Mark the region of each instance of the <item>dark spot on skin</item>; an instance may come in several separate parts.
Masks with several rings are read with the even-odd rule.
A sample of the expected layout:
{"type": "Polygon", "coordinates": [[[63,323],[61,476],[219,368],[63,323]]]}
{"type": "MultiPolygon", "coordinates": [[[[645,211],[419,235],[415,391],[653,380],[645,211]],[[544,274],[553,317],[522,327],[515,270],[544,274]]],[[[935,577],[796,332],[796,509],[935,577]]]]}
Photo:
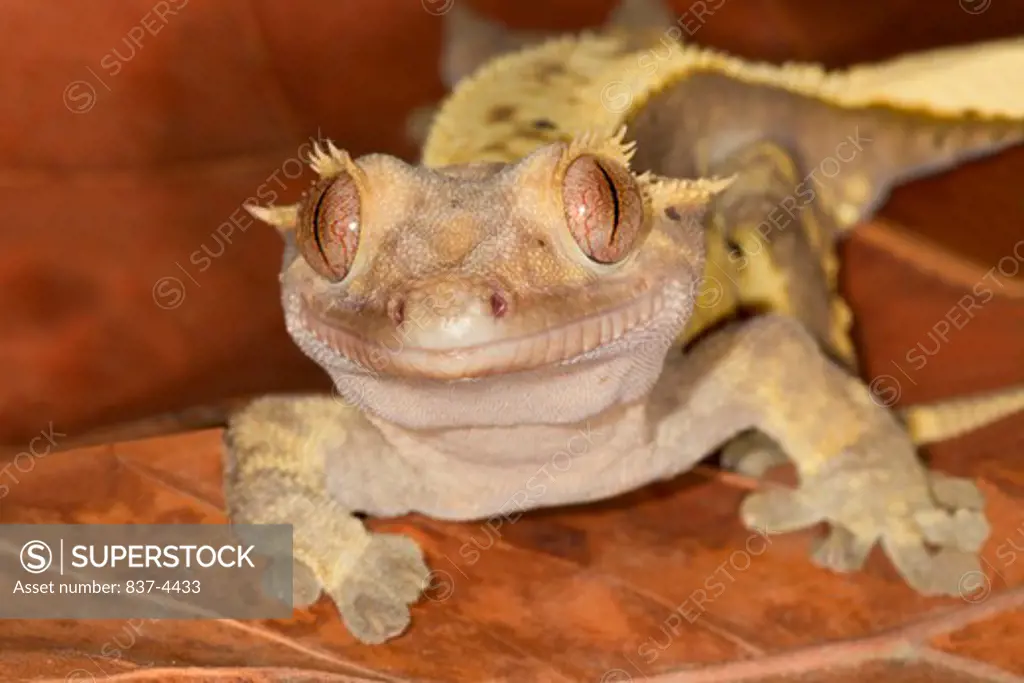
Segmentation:
{"type": "Polygon", "coordinates": [[[544,131],[531,128],[525,128],[517,131],[517,136],[525,139],[534,140],[543,143],[547,143],[551,141],[552,137],[550,134],[544,131]]]}
{"type": "Polygon", "coordinates": [[[515,112],[515,107],[508,105],[497,105],[488,112],[487,118],[488,122],[493,123],[507,122],[512,118],[515,112]]]}
{"type": "Polygon", "coordinates": [[[730,239],[726,239],[726,245],[729,251],[731,257],[736,258],[740,258],[742,255],[742,250],[738,244],[734,241],[730,239]]]}
{"type": "Polygon", "coordinates": [[[565,67],[560,64],[543,64],[537,68],[536,73],[538,80],[544,83],[548,81],[555,76],[561,75],[566,73],[565,67]]]}
{"type": "Polygon", "coordinates": [[[665,214],[669,219],[673,221],[677,221],[681,219],[681,215],[677,209],[673,206],[670,206],[665,209],[665,214]]]}
{"type": "Polygon", "coordinates": [[[541,238],[537,238],[535,242],[537,246],[543,248],[547,246],[547,242],[543,239],[541,238]]]}
{"type": "Polygon", "coordinates": [[[481,149],[481,152],[495,153],[502,154],[508,154],[508,151],[504,144],[498,142],[490,143],[481,149]]]}
{"type": "Polygon", "coordinates": [[[507,313],[508,307],[506,299],[500,293],[493,293],[490,299],[491,312],[494,318],[501,318],[507,313]]]}
{"type": "Polygon", "coordinates": [[[554,130],[556,126],[553,122],[547,119],[537,119],[532,122],[533,127],[538,130],[554,130]]]}

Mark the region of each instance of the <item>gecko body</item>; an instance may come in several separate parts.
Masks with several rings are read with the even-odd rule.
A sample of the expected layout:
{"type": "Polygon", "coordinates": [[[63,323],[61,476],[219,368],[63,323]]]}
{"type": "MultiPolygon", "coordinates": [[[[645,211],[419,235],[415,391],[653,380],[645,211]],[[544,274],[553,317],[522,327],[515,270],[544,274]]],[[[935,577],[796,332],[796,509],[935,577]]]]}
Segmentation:
{"type": "MultiPolygon", "coordinates": [[[[723,445],[734,464],[791,461],[800,477],[796,489],[767,487],[746,497],[739,514],[746,525],[779,534],[827,521],[830,531],[815,548],[814,561],[836,571],[855,571],[878,543],[911,588],[926,594],[955,595],[963,574],[979,569],[978,551],[989,532],[974,483],[927,470],[917,457],[915,439],[900,416],[882,406],[855,375],[848,310],[834,292],[839,237],[878,205],[892,183],[1015,143],[1024,133],[1024,103],[1013,94],[942,89],[962,65],[1020,64],[1022,40],[979,47],[951,61],[945,53],[835,74],[811,67],[757,65],[686,45],[650,64],[655,36],[648,29],[564,37],[496,58],[459,83],[434,118],[419,165],[378,153],[355,159],[330,144],[310,160],[321,179],[297,205],[250,208],[285,236],[281,296],[288,330],[299,347],[329,373],[344,401],[327,396],[273,396],[257,400],[234,416],[226,432],[225,485],[234,522],[294,524],[295,600],[304,605],[326,590],[352,633],[363,642],[380,643],[404,631],[430,571],[421,551],[409,537],[369,532],[354,513],[388,516],[416,512],[451,520],[478,519],[606,498],[686,471],[723,445]],[[809,187],[807,170],[830,154],[845,168],[842,184],[809,187]],[[789,222],[766,234],[762,227],[778,206],[789,207],[789,222]],[[918,96],[892,84],[896,76],[919,85],[918,96]],[[707,300],[713,277],[719,292],[707,300]]],[[[1020,391],[958,407],[985,422],[1022,406],[1020,391]]]]}

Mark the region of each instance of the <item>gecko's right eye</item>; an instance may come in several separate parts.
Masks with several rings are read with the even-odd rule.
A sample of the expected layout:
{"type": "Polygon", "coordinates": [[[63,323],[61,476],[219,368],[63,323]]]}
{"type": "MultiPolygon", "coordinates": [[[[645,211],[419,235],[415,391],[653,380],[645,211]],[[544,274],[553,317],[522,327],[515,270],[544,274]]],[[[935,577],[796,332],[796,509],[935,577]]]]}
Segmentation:
{"type": "Polygon", "coordinates": [[[637,184],[627,169],[615,162],[590,155],[584,155],[572,162],[566,170],[563,182],[562,196],[568,227],[575,241],[588,258],[597,263],[609,264],[621,261],[631,252],[640,238],[644,222],[643,202],[637,184]]]}
{"type": "Polygon", "coordinates": [[[338,282],[345,278],[352,266],[359,242],[361,223],[359,192],[355,182],[346,172],[318,182],[302,205],[298,221],[297,240],[301,255],[314,271],[331,282],[338,282]]]}

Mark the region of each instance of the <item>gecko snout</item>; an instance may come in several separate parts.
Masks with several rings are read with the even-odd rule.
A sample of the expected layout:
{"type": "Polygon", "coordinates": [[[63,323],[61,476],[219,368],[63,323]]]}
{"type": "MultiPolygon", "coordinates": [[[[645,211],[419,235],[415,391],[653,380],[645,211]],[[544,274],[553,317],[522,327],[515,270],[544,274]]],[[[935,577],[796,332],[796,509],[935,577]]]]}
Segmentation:
{"type": "Polygon", "coordinates": [[[391,296],[387,304],[387,314],[409,344],[416,347],[429,348],[447,348],[485,343],[498,337],[497,323],[508,314],[510,309],[509,297],[502,288],[489,282],[452,278],[439,278],[409,286],[391,296]]]}

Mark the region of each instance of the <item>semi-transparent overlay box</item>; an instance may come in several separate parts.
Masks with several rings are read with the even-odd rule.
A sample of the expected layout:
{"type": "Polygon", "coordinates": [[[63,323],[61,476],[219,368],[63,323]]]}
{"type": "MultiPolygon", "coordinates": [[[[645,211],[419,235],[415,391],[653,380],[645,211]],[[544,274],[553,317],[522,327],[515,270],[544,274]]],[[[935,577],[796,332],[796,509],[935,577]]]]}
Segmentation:
{"type": "Polygon", "coordinates": [[[237,619],[288,618],[292,616],[292,525],[231,525],[209,524],[156,525],[44,525],[0,524],[0,618],[122,619],[139,618],[172,619],[232,618],[237,619]]]}

